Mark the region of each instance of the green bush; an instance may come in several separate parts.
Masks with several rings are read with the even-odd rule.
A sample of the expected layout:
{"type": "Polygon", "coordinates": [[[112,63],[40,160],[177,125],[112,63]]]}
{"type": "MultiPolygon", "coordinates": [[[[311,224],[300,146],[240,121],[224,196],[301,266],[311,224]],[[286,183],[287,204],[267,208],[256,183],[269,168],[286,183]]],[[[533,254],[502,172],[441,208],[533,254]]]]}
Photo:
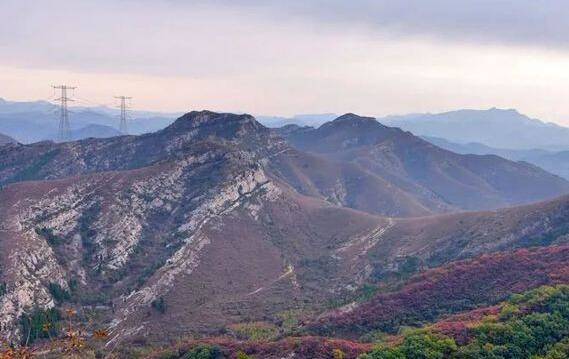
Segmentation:
{"type": "Polygon", "coordinates": [[[22,331],[22,335],[21,340],[24,345],[29,345],[33,343],[38,339],[45,338],[52,338],[57,336],[59,331],[58,328],[58,323],[62,318],[61,313],[55,308],[44,310],[37,308],[28,314],[23,314],[20,318],[20,324],[22,331]]]}
{"type": "Polygon", "coordinates": [[[151,307],[162,314],[163,314],[166,312],[167,308],[165,301],[163,297],[161,297],[157,299],[152,301],[151,303],[151,307]]]}
{"type": "Polygon", "coordinates": [[[403,342],[395,347],[380,346],[370,353],[361,356],[362,359],[401,359],[405,358],[422,359],[480,359],[484,358],[507,359],[569,359],[569,286],[562,285],[555,287],[543,287],[529,291],[524,294],[513,296],[511,300],[503,304],[500,315],[496,318],[488,318],[470,330],[470,339],[466,344],[459,346],[450,338],[434,333],[430,329],[414,331],[404,334],[403,342]]]}
{"type": "Polygon", "coordinates": [[[35,230],[36,234],[37,234],[42,237],[45,238],[48,243],[49,244],[53,246],[58,246],[64,243],[63,239],[60,237],[54,234],[53,229],[45,227],[41,227],[43,228],[36,228],[35,230]]]}
{"type": "Polygon", "coordinates": [[[250,323],[242,323],[233,325],[229,328],[234,332],[238,339],[246,340],[259,341],[268,341],[272,340],[276,338],[278,334],[278,328],[270,323],[260,322],[252,322],[250,323]]]}
{"type": "Polygon", "coordinates": [[[186,353],[179,358],[182,359],[220,359],[224,357],[219,347],[215,346],[203,345],[199,345],[186,353]]]}
{"type": "Polygon", "coordinates": [[[66,301],[70,301],[71,297],[70,293],[66,290],[62,288],[59,284],[53,282],[48,285],[49,291],[52,296],[57,303],[61,303],[66,301]]]}

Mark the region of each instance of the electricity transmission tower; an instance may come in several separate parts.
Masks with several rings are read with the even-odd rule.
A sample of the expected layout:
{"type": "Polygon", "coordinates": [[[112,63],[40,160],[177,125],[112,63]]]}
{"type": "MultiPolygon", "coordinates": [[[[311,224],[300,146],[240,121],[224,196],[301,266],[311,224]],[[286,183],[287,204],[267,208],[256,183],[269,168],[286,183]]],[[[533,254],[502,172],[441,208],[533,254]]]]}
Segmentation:
{"type": "Polygon", "coordinates": [[[61,97],[55,100],[60,102],[60,112],[59,131],[58,135],[59,141],[64,142],[70,140],[70,128],[68,106],[68,101],[74,101],[67,96],[67,90],[73,90],[77,88],[64,85],[58,86],[51,86],[55,89],[61,90],[61,97]]]}
{"type": "Polygon", "coordinates": [[[119,130],[124,134],[128,134],[127,119],[127,108],[126,100],[130,100],[133,97],[119,96],[114,97],[121,100],[120,105],[121,114],[120,117],[120,123],[119,130]]]}

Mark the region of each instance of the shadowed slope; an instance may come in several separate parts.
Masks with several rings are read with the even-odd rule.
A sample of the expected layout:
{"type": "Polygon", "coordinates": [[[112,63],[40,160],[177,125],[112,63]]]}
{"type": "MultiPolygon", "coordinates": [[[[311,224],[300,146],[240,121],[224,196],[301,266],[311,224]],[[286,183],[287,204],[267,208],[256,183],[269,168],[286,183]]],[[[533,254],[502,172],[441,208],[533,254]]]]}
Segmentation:
{"type": "Polygon", "coordinates": [[[380,124],[372,118],[362,117],[352,114],[347,114],[312,131],[305,128],[292,129],[288,128],[279,131],[292,145],[302,150],[319,154],[331,159],[351,162],[389,182],[393,186],[408,193],[427,207],[440,212],[454,208],[469,210],[491,209],[548,199],[569,192],[569,183],[534,166],[524,163],[517,163],[494,156],[461,155],[439,148],[407,132],[380,124]]]}

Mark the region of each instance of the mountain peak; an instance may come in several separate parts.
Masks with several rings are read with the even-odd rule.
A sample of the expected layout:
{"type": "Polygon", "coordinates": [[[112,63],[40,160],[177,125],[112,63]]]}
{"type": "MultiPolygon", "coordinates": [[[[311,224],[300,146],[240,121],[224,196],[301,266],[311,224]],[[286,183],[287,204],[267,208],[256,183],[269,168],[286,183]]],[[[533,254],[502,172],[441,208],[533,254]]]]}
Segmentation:
{"type": "Polygon", "coordinates": [[[165,132],[178,134],[190,132],[194,133],[200,137],[208,137],[212,136],[227,139],[233,139],[243,137],[248,134],[264,132],[268,132],[268,129],[255,120],[253,116],[246,114],[219,113],[206,110],[201,111],[193,111],[185,114],[164,130],[165,132]]]}
{"type": "Polygon", "coordinates": [[[371,117],[360,116],[356,114],[352,113],[347,113],[343,115],[332,121],[332,123],[344,123],[348,122],[357,123],[364,123],[377,122],[375,118],[371,117]]]}
{"type": "Polygon", "coordinates": [[[326,123],[319,127],[324,130],[330,130],[344,128],[353,128],[355,129],[365,127],[367,128],[384,127],[372,117],[368,117],[360,116],[356,114],[352,113],[347,113],[331,121],[326,123]]]}
{"type": "Polygon", "coordinates": [[[240,122],[244,123],[251,122],[256,122],[253,116],[246,114],[240,114],[220,113],[207,110],[203,110],[201,111],[192,111],[183,115],[174,122],[170,127],[187,127],[194,128],[206,125],[210,125],[223,122],[225,123],[234,122],[240,122]]]}

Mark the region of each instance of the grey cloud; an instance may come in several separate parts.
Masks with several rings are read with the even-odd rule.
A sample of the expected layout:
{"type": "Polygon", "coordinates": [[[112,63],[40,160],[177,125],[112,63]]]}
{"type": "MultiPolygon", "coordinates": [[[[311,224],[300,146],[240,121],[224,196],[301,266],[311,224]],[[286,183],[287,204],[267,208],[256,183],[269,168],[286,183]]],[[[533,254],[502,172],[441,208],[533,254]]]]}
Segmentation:
{"type": "MultiPolygon", "coordinates": [[[[236,7],[245,6],[252,11],[267,10],[276,18],[287,16],[300,17],[329,24],[337,24],[347,26],[366,26],[397,35],[421,35],[456,41],[472,41],[482,43],[494,43],[559,48],[569,48],[569,3],[565,0],[218,0],[213,3],[236,7]]],[[[193,0],[188,2],[204,4],[212,1],[193,0]]],[[[170,3],[183,3],[180,1],[170,0],[170,3]]]]}
{"type": "Polygon", "coordinates": [[[569,7],[564,0],[351,0],[97,0],[0,0],[0,63],[10,66],[51,68],[109,72],[201,77],[243,73],[285,64],[296,64],[337,55],[335,44],[343,33],[353,29],[372,37],[376,31],[383,37],[427,36],[457,42],[493,43],[535,46],[565,50],[569,47],[569,7]],[[295,24],[286,28],[279,25],[295,24]]]}

